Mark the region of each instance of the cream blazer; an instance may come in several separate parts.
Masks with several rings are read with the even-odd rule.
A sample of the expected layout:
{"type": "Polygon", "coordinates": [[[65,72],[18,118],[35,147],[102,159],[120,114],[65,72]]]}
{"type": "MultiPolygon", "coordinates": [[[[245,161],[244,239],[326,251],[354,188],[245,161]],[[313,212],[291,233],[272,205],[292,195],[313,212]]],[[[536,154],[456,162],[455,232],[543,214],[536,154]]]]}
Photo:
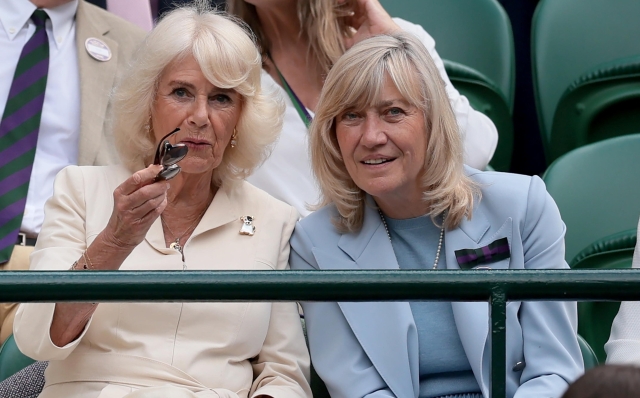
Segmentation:
{"type": "MultiPolygon", "coordinates": [[[[49,335],[55,304],[51,303],[21,304],[15,318],[14,330],[15,340],[22,352],[35,359],[51,361],[45,373],[46,383],[40,398],[76,397],[89,398],[118,398],[134,392],[139,396],[141,391],[169,385],[187,389],[198,397],[221,397],[230,398],[266,395],[280,398],[293,397],[312,397],[308,383],[309,361],[296,303],[100,303],[80,337],[63,347],[54,346],[49,335]]],[[[296,210],[245,182],[221,187],[184,248],[186,267],[191,270],[283,270],[287,268],[289,242],[298,214],[296,210]],[[239,234],[244,214],[254,216],[255,234],[251,236],[239,234]]],[[[59,270],[65,273],[107,224],[113,207],[113,190],[131,174],[122,166],[87,167],[70,165],[57,175],[53,196],[46,204],[44,225],[31,260],[31,270],[59,270]]],[[[172,249],[166,248],[160,218],[151,227],[145,239],[123,263],[121,270],[183,270],[181,255],[172,249]]]]}

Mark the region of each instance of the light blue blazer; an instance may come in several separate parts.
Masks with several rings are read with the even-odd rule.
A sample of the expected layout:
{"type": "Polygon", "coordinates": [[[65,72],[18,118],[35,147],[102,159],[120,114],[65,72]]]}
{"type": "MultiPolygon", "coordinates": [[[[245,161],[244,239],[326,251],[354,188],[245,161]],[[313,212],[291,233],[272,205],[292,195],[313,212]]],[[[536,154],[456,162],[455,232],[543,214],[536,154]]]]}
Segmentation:
{"type": "MultiPolygon", "coordinates": [[[[419,367],[417,331],[409,304],[405,302],[342,302],[338,303],[311,302],[303,304],[313,365],[334,398],[377,397],[417,397],[419,390],[419,367]]],[[[510,249],[510,258],[487,265],[494,269],[563,269],[568,267],[564,259],[564,240],[565,228],[556,205],[539,178],[512,174],[479,171],[466,167],[465,172],[481,186],[482,198],[475,206],[471,220],[465,219],[457,228],[445,231],[446,269],[460,269],[454,252],[460,249],[479,248],[506,236],[510,249]]],[[[507,310],[507,396],[521,398],[560,397],[569,384],[583,373],[583,361],[576,337],[577,311],[575,302],[539,302],[508,302],[507,310]],[[519,362],[525,362],[524,368],[514,366],[519,362]]],[[[330,222],[337,212],[334,206],[326,206],[298,222],[291,240],[290,266],[297,270],[398,269],[398,263],[377,211],[373,206],[367,206],[362,229],[356,233],[340,234],[330,222]]],[[[457,329],[470,364],[484,397],[489,397],[490,362],[488,302],[453,302],[452,306],[457,329]]]]}

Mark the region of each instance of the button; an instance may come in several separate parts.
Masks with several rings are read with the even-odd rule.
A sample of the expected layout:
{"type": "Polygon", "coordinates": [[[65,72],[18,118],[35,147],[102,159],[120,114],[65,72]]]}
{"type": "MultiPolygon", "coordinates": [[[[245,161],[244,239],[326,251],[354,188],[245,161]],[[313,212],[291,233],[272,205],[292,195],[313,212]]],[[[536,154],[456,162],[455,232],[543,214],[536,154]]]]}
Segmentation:
{"type": "Polygon", "coordinates": [[[526,365],[527,364],[523,361],[519,361],[521,362],[517,362],[512,368],[512,371],[516,372],[524,370],[524,369],[526,365]]]}
{"type": "Polygon", "coordinates": [[[61,37],[57,37],[56,40],[59,44],[62,43],[62,38],[61,37]]]}
{"type": "Polygon", "coordinates": [[[9,28],[9,32],[10,34],[14,34],[16,31],[16,29],[14,28],[9,28]]]}

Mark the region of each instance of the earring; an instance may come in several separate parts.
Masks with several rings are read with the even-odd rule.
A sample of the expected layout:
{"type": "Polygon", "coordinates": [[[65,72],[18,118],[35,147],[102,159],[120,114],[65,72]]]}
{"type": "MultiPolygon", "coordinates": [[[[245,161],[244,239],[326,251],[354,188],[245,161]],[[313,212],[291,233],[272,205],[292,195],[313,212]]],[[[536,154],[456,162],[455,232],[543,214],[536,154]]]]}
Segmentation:
{"type": "Polygon", "coordinates": [[[237,131],[235,127],[231,138],[230,144],[231,148],[235,148],[236,147],[238,142],[237,141],[237,131]]]}

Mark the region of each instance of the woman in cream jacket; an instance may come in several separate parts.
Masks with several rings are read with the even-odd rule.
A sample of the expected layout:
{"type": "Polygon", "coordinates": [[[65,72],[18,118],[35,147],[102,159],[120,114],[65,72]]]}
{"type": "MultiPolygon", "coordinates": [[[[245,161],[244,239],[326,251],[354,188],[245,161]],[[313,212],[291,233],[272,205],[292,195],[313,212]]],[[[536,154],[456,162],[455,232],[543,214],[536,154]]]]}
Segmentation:
{"type": "MultiPolygon", "coordinates": [[[[163,19],[143,44],[131,70],[116,92],[114,132],[124,166],[92,167],[68,167],[57,176],[54,197],[47,203],[45,222],[30,264],[33,270],[59,270],[63,272],[92,272],[96,270],[281,270],[287,267],[289,240],[299,213],[242,180],[264,158],[281,125],[282,100],[260,90],[260,55],[246,32],[233,21],[211,12],[201,3],[192,8],[176,10],[163,19]],[[157,175],[168,167],[152,164],[155,149],[185,145],[189,150],[179,164],[182,169],[171,181],[158,180],[157,175]],[[181,129],[165,142],[165,134],[177,128],[181,129]]],[[[308,375],[309,360],[295,303],[32,303],[19,306],[13,331],[19,348],[31,358],[50,361],[41,398],[62,397],[103,398],[130,397],[311,397],[308,375]]]]}

